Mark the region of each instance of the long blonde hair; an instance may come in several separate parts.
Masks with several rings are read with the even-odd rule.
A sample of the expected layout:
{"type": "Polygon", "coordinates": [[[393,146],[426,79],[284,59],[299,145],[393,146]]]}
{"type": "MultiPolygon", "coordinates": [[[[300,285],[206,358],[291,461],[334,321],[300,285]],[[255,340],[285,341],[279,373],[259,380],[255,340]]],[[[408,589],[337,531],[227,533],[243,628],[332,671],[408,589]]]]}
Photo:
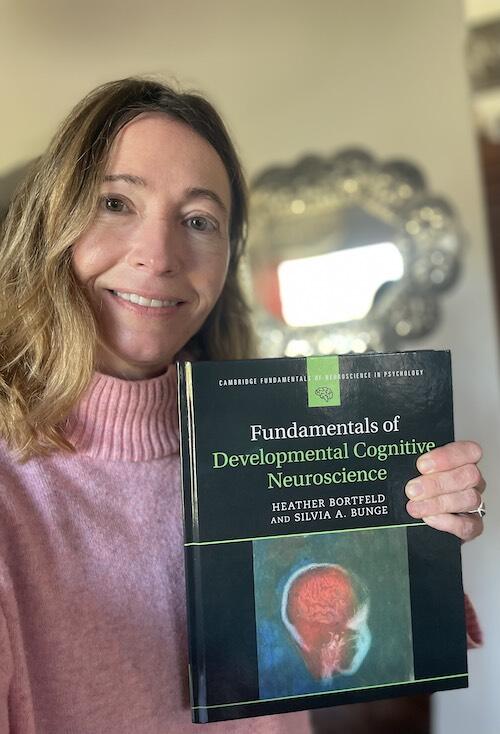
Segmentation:
{"type": "Polygon", "coordinates": [[[134,117],[146,111],[160,111],[187,124],[213,146],[224,163],[230,182],[232,199],[230,229],[231,256],[226,283],[217,304],[201,329],[186,347],[198,359],[244,358],[255,355],[255,342],[248,309],[238,279],[238,266],[244,249],[247,219],[246,188],[239,160],[221,118],[204,98],[196,94],[179,92],[155,80],[129,78],[102,85],[88,95],[75,107],[62,124],[46,152],[37,161],[12,201],[3,227],[0,254],[0,434],[21,458],[72,447],[64,436],[64,420],[87,387],[95,367],[98,327],[85,293],[74,277],[71,260],[71,246],[91,224],[98,204],[100,187],[111,145],[120,129],[134,117]]]}

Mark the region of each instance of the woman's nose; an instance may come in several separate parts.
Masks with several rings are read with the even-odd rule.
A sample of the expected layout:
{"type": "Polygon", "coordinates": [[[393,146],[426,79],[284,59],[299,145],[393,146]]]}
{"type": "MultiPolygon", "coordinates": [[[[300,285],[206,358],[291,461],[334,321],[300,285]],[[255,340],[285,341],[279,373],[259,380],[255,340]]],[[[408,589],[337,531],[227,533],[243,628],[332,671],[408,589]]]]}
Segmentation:
{"type": "Polygon", "coordinates": [[[182,268],[180,233],[176,231],[172,223],[161,220],[145,224],[137,234],[137,239],[127,258],[130,265],[136,268],[147,270],[156,275],[169,275],[176,274],[182,268]]]}

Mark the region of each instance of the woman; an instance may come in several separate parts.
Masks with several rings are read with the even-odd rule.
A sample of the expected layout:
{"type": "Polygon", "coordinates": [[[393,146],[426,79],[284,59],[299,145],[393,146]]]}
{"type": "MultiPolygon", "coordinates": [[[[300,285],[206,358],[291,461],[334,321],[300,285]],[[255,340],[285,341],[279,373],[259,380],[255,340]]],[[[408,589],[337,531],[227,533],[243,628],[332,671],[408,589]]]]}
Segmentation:
{"type": "MultiPolygon", "coordinates": [[[[0,279],[5,288],[1,309],[0,431],[3,438],[0,474],[0,732],[66,734],[191,732],[186,678],[184,593],[174,361],[183,349],[194,358],[216,359],[249,357],[254,349],[248,314],[236,277],[244,242],[246,214],[244,182],[237,157],[217,112],[199,96],[181,94],[154,81],[128,79],[103,85],[83,100],[70,114],[16,196],[8,213],[0,255],[0,279]]],[[[476,466],[481,451],[475,442],[462,442],[439,448],[419,460],[418,468],[425,475],[407,487],[410,514],[467,540],[482,532],[482,520],[476,513],[484,483],[476,466]]],[[[243,732],[307,731],[305,713],[212,725],[212,731],[243,732]]]]}

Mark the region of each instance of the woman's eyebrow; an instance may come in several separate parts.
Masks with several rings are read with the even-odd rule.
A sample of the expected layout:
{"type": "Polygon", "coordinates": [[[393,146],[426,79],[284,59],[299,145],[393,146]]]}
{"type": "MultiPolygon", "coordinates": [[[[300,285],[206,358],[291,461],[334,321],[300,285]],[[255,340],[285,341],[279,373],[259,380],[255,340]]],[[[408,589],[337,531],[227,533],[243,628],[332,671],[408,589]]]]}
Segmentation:
{"type": "Polygon", "coordinates": [[[197,187],[193,187],[186,190],[185,195],[187,200],[198,198],[206,198],[215,202],[227,216],[228,213],[227,208],[220,196],[214,191],[210,189],[197,187]]]}
{"type": "Polygon", "coordinates": [[[124,181],[124,182],[132,184],[146,187],[147,183],[145,179],[131,174],[124,173],[122,174],[109,174],[105,175],[103,180],[106,182],[124,181]]]}
{"type": "MultiPolygon", "coordinates": [[[[206,198],[215,202],[227,216],[228,212],[227,208],[222,199],[214,190],[201,187],[191,187],[184,192],[185,199],[189,201],[196,198],[206,198]]],[[[121,173],[119,174],[109,174],[105,175],[103,180],[106,182],[110,182],[123,181],[130,184],[146,187],[149,185],[143,177],[125,173],[121,173]]]]}

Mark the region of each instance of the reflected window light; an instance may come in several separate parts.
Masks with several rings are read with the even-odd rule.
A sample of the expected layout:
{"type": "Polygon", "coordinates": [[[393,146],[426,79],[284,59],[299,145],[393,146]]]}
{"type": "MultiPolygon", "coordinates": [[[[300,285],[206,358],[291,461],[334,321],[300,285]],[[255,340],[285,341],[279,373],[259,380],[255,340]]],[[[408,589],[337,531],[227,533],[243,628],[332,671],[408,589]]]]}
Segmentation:
{"type": "Polygon", "coordinates": [[[399,335],[403,337],[408,336],[411,330],[411,326],[410,323],[404,320],[400,320],[396,325],[396,331],[399,335]]]}
{"type": "Polygon", "coordinates": [[[362,319],[369,313],[377,290],[386,282],[399,280],[404,274],[404,262],[399,249],[390,241],[334,252],[323,255],[284,261],[278,265],[278,279],[282,312],[285,322],[292,327],[316,326],[362,319]]]}
{"type": "Polygon", "coordinates": [[[291,206],[291,211],[295,214],[301,214],[305,212],[306,206],[304,201],[299,199],[296,199],[292,201],[291,206]]]}
{"type": "Polygon", "coordinates": [[[307,340],[297,339],[291,339],[288,344],[285,351],[285,356],[291,357],[304,356],[311,356],[313,352],[310,344],[307,340]]]}
{"type": "Polygon", "coordinates": [[[327,336],[320,339],[318,345],[319,349],[319,353],[328,355],[334,352],[335,345],[334,340],[327,336]]]}
{"type": "Polygon", "coordinates": [[[359,353],[363,353],[365,352],[367,348],[367,344],[366,343],[363,339],[357,338],[353,340],[352,347],[354,352],[359,353]]]}

